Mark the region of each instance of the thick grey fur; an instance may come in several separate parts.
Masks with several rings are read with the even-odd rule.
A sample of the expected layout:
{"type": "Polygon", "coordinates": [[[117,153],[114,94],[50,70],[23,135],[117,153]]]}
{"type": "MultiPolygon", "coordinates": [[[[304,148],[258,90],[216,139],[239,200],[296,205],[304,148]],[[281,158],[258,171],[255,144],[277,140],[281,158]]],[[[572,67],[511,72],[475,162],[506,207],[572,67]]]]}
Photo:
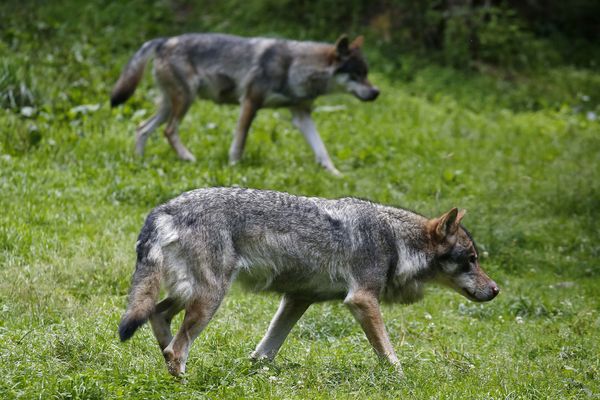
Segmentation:
{"type": "MultiPolygon", "coordinates": [[[[394,302],[410,303],[422,298],[424,283],[435,279],[447,284],[472,300],[487,301],[497,294],[498,288],[479,268],[475,246],[470,236],[458,223],[456,209],[448,213],[447,225],[456,224],[449,245],[445,236],[438,240],[434,236],[436,222],[414,212],[354,198],[330,199],[297,196],[273,191],[237,188],[208,188],[188,191],[151,211],[141,231],[137,245],[138,256],[128,306],[119,330],[122,340],[126,340],[152,314],[172,310],[164,317],[168,324],[175,313],[193,304],[200,305],[207,324],[236,276],[245,286],[257,291],[272,291],[284,294],[282,306],[272,325],[259,354],[272,358],[295,322],[311,303],[342,298],[348,303],[356,293],[367,293],[376,301],[366,305],[378,313],[376,299],[394,302]],[[153,310],[161,280],[169,293],[160,310],[153,310]]],[[[380,355],[397,361],[381,323],[379,323],[380,355]]],[[[160,319],[157,337],[164,351],[171,339],[164,322],[160,319]]],[[[174,374],[179,374],[182,370],[176,368],[174,374]]]]}

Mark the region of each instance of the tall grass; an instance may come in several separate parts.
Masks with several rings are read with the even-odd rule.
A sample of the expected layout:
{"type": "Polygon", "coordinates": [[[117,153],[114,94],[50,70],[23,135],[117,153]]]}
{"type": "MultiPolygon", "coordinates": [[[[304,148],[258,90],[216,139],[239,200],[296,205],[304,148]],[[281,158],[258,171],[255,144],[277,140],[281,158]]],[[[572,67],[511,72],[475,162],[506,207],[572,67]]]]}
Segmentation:
{"type": "Polygon", "coordinates": [[[2,398],[456,398],[594,398],[600,395],[599,327],[600,241],[598,227],[600,191],[598,104],[599,74],[595,71],[561,67],[541,73],[507,77],[488,70],[474,76],[442,67],[420,65],[407,54],[401,64],[389,63],[379,47],[369,48],[373,81],[383,90],[378,101],[365,105],[348,96],[332,96],[318,100],[315,121],[343,178],[334,178],[317,167],[309,148],[292,126],[287,110],[262,110],[252,128],[243,162],[233,168],[227,165],[227,151],[238,112],[237,108],[197,101],[181,126],[181,137],[198,158],[195,164],[180,162],[159,133],[149,141],[144,159],[133,156],[134,125],[154,111],[154,94],[150,73],[129,103],[110,111],[107,95],[127,57],[147,38],[177,32],[168,3],[160,2],[148,9],[146,2],[81,4],[65,1],[15,8],[4,22],[0,48],[6,88],[28,88],[22,102],[3,103],[0,118],[0,317],[0,393],[2,398]],[[243,293],[236,285],[191,352],[187,376],[180,381],[168,376],[163,360],[147,326],[128,343],[119,344],[116,333],[135,259],[134,242],[145,216],[152,207],[190,188],[216,185],[257,187],[325,197],[356,196],[411,208],[433,217],[456,205],[469,210],[465,222],[482,250],[484,267],[503,289],[491,304],[474,304],[444,289],[432,287],[423,302],[409,306],[384,306],[384,318],[407,375],[403,381],[376,360],[360,328],[340,303],[315,304],[301,320],[275,362],[253,365],[246,357],[260,338],[277,306],[277,297],[243,293]]]}

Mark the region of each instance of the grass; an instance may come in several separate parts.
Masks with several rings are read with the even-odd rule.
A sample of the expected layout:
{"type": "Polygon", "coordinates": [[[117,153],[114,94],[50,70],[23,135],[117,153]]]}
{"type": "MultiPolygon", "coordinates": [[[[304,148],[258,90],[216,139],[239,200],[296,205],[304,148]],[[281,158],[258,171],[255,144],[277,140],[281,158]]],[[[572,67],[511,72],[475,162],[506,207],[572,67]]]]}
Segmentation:
{"type": "MultiPolygon", "coordinates": [[[[128,105],[110,111],[107,95],[128,55],[147,37],[172,30],[160,9],[145,13],[139,32],[127,24],[144,2],[134,2],[130,14],[115,4],[98,13],[96,2],[59,24],[75,3],[39,6],[37,18],[27,18],[32,9],[16,10],[3,30],[0,45],[0,210],[0,397],[5,398],[401,398],[600,398],[599,230],[600,186],[598,119],[600,75],[595,71],[558,67],[536,74],[525,74],[506,80],[487,72],[475,76],[435,66],[396,73],[374,62],[372,79],[383,91],[373,104],[362,104],[348,96],[320,98],[314,120],[343,178],[335,179],[315,166],[310,148],[293,128],[287,110],[262,110],[251,131],[243,163],[229,168],[226,156],[238,109],[197,101],[181,126],[181,137],[199,160],[194,164],[180,162],[159,133],[148,144],[144,159],[133,156],[134,125],[153,111],[153,88],[148,77],[128,105]],[[483,267],[499,283],[503,293],[490,304],[474,304],[445,289],[432,287],[423,302],[409,306],[386,305],[383,310],[388,330],[405,369],[406,379],[400,381],[392,370],[377,362],[361,330],[341,303],[313,305],[292,333],[275,362],[252,365],[247,356],[262,336],[279,301],[275,296],[248,294],[236,286],[192,350],[184,380],[171,378],[147,326],[125,345],[118,342],[116,328],[124,306],[135,258],[134,244],[146,214],[156,205],[188,189],[215,185],[238,185],[329,197],[350,195],[408,207],[433,217],[456,205],[469,210],[465,222],[484,252],[483,267]],[[123,11],[123,22],[107,25],[107,20],[123,11]],[[135,34],[114,38],[119,29],[135,34]]],[[[375,47],[370,58],[379,57],[375,47]]]]}

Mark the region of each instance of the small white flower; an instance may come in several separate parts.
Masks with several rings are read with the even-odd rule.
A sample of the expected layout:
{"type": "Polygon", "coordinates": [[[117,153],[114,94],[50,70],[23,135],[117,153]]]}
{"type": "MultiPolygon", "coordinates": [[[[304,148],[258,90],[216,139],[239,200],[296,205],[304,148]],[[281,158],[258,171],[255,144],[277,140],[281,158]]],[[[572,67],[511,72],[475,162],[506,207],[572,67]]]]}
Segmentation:
{"type": "Polygon", "coordinates": [[[525,323],[524,322],[523,318],[520,316],[516,316],[515,321],[517,322],[515,323],[521,324],[525,323]]]}
{"type": "Polygon", "coordinates": [[[25,117],[30,117],[35,113],[35,109],[32,107],[27,106],[22,108],[21,107],[20,113],[25,117]]]}
{"type": "Polygon", "coordinates": [[[147,114],[147,110],[145,109],[138,109],[137,112],[136,110],[132,116],[132,119],[137,120],[142,118],[147,114]]]}

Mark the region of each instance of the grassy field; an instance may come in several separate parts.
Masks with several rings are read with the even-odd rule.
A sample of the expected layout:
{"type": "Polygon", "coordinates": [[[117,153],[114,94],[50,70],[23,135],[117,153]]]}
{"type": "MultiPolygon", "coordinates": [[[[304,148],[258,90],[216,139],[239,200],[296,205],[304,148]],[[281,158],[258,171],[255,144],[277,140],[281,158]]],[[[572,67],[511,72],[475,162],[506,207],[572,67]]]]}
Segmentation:
{"type": "MultiPolygon", "coordinates": [[[[307,398],[452,398],[461,399],[600,398],[600,229],[600,121],[600,74],[596,71],[560,67],[504,79],[490,73],[472,75],[434,66],[396,73],[385,63],[372,62],[372,79],[383,91],[376,103],[362,104],[347,95],[319,99],[314,120],[343,178],[334,178],[317,167],[308,146],[293,128],[287,110],[263,110],[253,125],[243,162],[233,168],[227,165],[227,151],[239,110],[197,101],[181,127],[182,139],[199,160],[194,164],[179,161],[160,133],[149,141],[144,159],[133,156],[134,126],[154,111],[150,73],[133,99],[122,108],[110,110],[107,96],[128,56],[149,36],[176,32],[157,8],[147,12],[139,33],[129,24],[139,7],[107,6],[103,9],[50,6],[18,9],[1,8],[0,78],[0,398],[14,398],[307,398]],[[392,370],[378,362],[359,327],[341,303],[313,305],[294,330],[274,363],[253,365],[247,357],[265,331],[279,301],[275,296],[248,294],[236,286],[191,351],[186,378],[179,380],[169,376],[148,326],[125,344],[119,343],[116,328],[124,306],[135,259],[134,244],[146,214],[154,206],[188,189],[216,185],[264,188],[325,197],[356,196],[410,208],[432,217],[456,205],[469,210],[464,222],[486,255],[481,264],[503,290],[492,303],[475,304],[445,289],[432,287],[423,302],[409,306],[386,305],[383,310],[389,333],[405,369],[406,379],[400,381],[392,370]],[[120,13],[123,19],[110,25],[106,21],[120,13]]],[[[368,50],[371,60],[383,59],[376,48],[368,50]]]]}

